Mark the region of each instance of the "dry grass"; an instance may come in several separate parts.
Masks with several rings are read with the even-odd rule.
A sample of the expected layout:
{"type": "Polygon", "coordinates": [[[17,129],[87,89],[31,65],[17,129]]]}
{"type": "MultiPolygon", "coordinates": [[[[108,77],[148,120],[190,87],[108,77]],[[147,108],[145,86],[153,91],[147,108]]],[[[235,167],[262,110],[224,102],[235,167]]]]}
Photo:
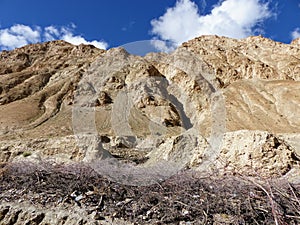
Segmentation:
{"type": "Polygon", "coordinates": [[[27,162],[1,165],[0,184],[0,201],[12,201],[17,200],[30,201],[34,204],[46,205],[54,207],[59,204],[71,205],[78,204],[89,212],[96,211],[102,217],[120,218],[138,224],[178,224],[183,221],[193,224],[300,224],[300,186],[291,184],[286,181],[272,180],[236,175],[200,177],[202,175],[192,171],[184,171],[162,182],[149,186],[128,186],[113,182],[99,175],[85,164],[53,165],[47,162],[38,165],[27,162]]]}

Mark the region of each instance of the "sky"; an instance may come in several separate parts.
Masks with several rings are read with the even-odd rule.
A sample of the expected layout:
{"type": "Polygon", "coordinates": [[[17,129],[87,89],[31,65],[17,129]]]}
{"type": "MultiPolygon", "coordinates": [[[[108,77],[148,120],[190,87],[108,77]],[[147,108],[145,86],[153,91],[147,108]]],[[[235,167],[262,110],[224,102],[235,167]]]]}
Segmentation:
{"type": "Polygon", "coordinates": [[[289,43],[294,39],[300,37],[300,0],[176,0],[87,0],[83,1],[73,0],[53,0],[49,1],[27,0],[0,0],[0,50],[9,50],[29,44],[61,39],[74,44],[92,44],[99,48],[108,49],[113,47],[124,46],[128,49],[135,48],[142,49],[143,47],[149,51],[155,49],[159,51],[168,51],[174,49],[182,43],[201,35],[211,34],[236,38],[243,38],[253,35],[260,35],[284,43],[289,43]]]}

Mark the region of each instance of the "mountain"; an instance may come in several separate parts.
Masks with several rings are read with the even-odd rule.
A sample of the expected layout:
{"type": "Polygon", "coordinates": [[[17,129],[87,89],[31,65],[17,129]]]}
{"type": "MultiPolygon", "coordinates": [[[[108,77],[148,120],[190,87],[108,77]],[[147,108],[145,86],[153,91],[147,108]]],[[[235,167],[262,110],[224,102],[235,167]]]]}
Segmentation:
{"type": "Polygon", "coordinates": [[[150,53],[143,57],[129,54],[123,48],[116,48],[105,51],[89,45],[75,46],[63,41],[56,41],[29,45],[10,51],[1,51],[0,56],[0,162],[4,165],[21,162],[63,164],[86,163],[96,172],[116,182],[128,185],[150,185],[160,180],[164,180],[180,171],[192,168],[203,174],[217,173],[270,178],[283,178],[295,183],[299,183],[300,147],[300,41],[296,40],[289,44],[279,43],[263,37],[250,37],[243,39],[236,39],[214,36],[201,36],[183,44],[170,54],[162,53],[150,53]]]}

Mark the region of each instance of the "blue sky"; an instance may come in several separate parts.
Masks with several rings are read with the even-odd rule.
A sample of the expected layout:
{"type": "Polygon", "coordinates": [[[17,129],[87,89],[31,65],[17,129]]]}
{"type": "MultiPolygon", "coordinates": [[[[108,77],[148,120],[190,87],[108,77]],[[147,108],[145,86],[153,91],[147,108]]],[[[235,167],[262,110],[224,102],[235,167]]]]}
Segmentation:
{"type": "Polygon", "coordinates": [[[300,37],[300,0],[224,0],[220,1],[216,0],[130,0],[126,1],[116,0],[87,0],[83,1],[73,0],[54,0],[48,1],[26,0],[0,0],[0,50],[20,47],[26,44],[59,39],[63,39],[74,44],[89,43],[101,48],[110,48],[137,41],[148,40],[154,40],[154,45],[161,50],[165,50],[171,47],[175,47],[185,41],[204,34],[214,34],[237,38],[243,38],[248,36],[261,34],[274,40],[286,43],[290,43],[293,38],[300,37]]]}

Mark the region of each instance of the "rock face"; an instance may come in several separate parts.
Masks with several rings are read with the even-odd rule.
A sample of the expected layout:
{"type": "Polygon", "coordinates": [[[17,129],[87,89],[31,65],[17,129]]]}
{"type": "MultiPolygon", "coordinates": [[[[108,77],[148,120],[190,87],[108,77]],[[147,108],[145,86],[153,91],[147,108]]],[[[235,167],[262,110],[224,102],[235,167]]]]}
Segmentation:
{"type": "Polygon", "coordinates": [[[93,60],[104,52],[92,46],[74,46],[63,41],[55,41],[42,44],[30,45],[9,52],[5,51],[1,52],[0,57],[0,100],[1,108],[0,113],[1,117],[0,121],[1,137],[2,140],[13,138],[31,137],[35,138],[43,136],[62,136],[72,133],[70,129],[70,120],[71,116],[69,112],[72,104],[73,93],[80,78],[85,69],[93,60]],[[59,121],[52,123],[48,120],[57,115],[59,121]]]}
{"type": "Polygon", "coordinates": [[[215,36],[203,36],[185,43],[181,46],[199,55],[213,69],[217,79],[221,86],[226,86],[237,80],[243,79],[252,79],[254,78],[266,80],[299,80],[299,46],[296,40],[291,44],[289,45],[273,41],[269,39],[258,36],[245,38],[239,40],[215,36]]]}
{"type": "Polygon", "coordinates": [[[85,45],[75,46],[62,41],[57,41],[26,46],[12,51],[2,51],[0,57],[0,162],[8,162],[24,158],[39,160],[50,157],[60,162],[81,161],[91,162],[99,159],[110,158],[122,152],[126,159],[126,152],[137,152],[132,155],[144,155],[145,161],[143,166],[151,166],[163,161],[175,162],[182,168],[216,169],[220,170],[235,169],[245,173],[259,173],[280,176],[288,173],[299,166],[300,116],[300,48],[296,40],[290,45],[280,43],[261,37],[251,37],[239,40],[214,36],[202,36],[183,44],[171,54],[151,53],[143,57],[128,54],[124,49],[118,48],[106,51],[85,45]]]}
{"type": "MultiPolygon", "coordinates": [[[[119,182],[127,175],[126,183],[135,184],[131,179],[136,176],[144,182],[154,182],[150,178],[164,179],[182,169],[193,168],[202,172],[218,171],[222,173],[235,173],[265,177],[279,177],[284,176],[293,181],[299,183],[300,147],[300,50],[299,39],[294,41],[290,45],[280,43],[261,37],[251,37],[239,40],[214,36],[203,36],[184,43],[171,54],[151,53],[143,57],[131,55],[121,48],[111,49],[106,51],[85,45],[74,46],[63,41],[57,41],[31,45],[11,51],[0,52],[0,163],[13,162],[25,160],[38,164],[46,160],[54,164],[81,162],[88,164],[98,173],[103,173],[119,182]],[[150,173],[149,181],[143,176],[150,173]]],[[[27,220],[26,224],[82,224],[95,219],[93,214],[88,214],[79,207],[62,209],[57,213],[51,209],[40,209],[30,204],[17,202],[12,204],[0,203],[0,222],[6,224],[17,224],[27,220]]],[[[111,224],[111,221],[101,221],[101,224],[111,224]]],[[[123,221],[114,221],[119,225],[123,221]]]]}

